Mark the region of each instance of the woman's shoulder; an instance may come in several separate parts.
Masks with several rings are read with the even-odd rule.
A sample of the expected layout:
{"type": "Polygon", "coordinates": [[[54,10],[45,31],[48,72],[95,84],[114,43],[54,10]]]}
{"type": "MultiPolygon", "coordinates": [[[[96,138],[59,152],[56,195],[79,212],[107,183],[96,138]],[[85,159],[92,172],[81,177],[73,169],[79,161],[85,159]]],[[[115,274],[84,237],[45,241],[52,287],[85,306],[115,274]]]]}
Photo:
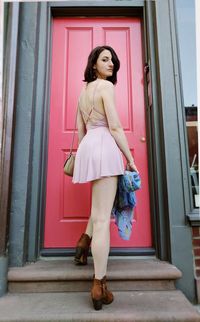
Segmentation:
{"type": "Polygon", "coordinates": [[[108,80],[102,79],[100,79],[99,82],[101,87],[110,88],[114,88],[114,86],[112,82],[108,80]]]}
{"type": "Polygon", "coordinates": [[[114,86],[113,83],[107,80],[101,79],[99,81],[99,85],[98,89],[99,93],[107,92],[111,92],[111,94],[114,90],[114,86]]]}
{"type": "Polygon", "coordinates": [[[113,83],[107,80],[103,79],[98,79],[93,82],[87,83],[82,86],[79,97],[79,100],[85,95],[86,91],[87,88],[91,88],[87,86],[90,85],[92,85],[91,89],[95,89],[96,85],[97,86],[99,94],[101,91],[108,90],[113,90],[114,88],[114,87],[113,83]],[[95,84],[97,85],[91,83],[95,83],[96,82],[98,82],[98,85],[97,83],[95,84]]]}
{"type": "Polygon", "coordinates": [[[85,89],[91,86],[91,87],[95,87],[97,84],[98,87],[109,87],[113,88],[114,86],[112,82],[108,80],[104,79],[97,79],[91,82],[87,83],[86,83],[82,86],[81,91],[81,93],[85,91],[85,89]],[[97,83],[98,81],[98,85],[97,83]],[[96,83],[96,85],[94,84],[96,83]]]}

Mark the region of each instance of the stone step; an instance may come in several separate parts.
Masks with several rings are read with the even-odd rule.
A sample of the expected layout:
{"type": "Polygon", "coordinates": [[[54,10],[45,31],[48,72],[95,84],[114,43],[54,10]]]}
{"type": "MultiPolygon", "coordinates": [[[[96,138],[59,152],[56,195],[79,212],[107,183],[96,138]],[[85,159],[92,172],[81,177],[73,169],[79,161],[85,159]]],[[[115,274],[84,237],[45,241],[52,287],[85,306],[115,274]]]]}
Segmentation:
{"type": "Polygon", "coordinates": [[[109,305],[103,305],[102,311],[94,311],[89,292],[46,293],[8,294],[0,299],[0,321],[7,322],[56,322],[96,322],[122,322],[167,322],[171,321],[188,322],[200,322],[200,315],[194,307],[188,301],[180,291],[175,290],[171,291],[134,291],[114,292],[114,302],[109,305]]]}
{"type": "MultiPolygon", "coordinates": [[[[8,284],[9,292],[82,292],[88,291],[90,287],[93,274],[93,263],[91,257],[89,260],[87,266],[76,266],[73,262],[73,258],[69,258],[66,260],[40,260],[35,263],[29,264],[19,268],[10,268],[8,274],[8,284]]],[[[181,272],[174,266],[166,262],[160,261],[157,259],[141,259],[123,258],[109,258],[107,278],[111,290],[116,291],[170,290],[175,289],[174,282],[181,277],[181,272]]]]}

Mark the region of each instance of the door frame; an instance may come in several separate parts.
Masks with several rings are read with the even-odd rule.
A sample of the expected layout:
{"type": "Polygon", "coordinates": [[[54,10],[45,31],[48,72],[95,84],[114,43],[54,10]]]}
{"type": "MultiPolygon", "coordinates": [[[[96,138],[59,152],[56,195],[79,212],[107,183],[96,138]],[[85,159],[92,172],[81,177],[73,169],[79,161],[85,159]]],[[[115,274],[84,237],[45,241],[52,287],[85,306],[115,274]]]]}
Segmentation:
{"type": "MultiPolygon", "coordinates": [[[[39,141],[34,142],[36,150],[41,150],[39,171],[40,173],[40,185],[41,189],[36,192],[39,193],[38,204],[34,207],[30,213],[30,222],[29,227],[35,228],[29,230],[28,243],[28,252],[27,256],[29,261],[35,260],[40,256],[51,256],[74,255],[74,249],[44,249],[43,245],[44,233],[44,220],[46,193],[46,180],[48,137],[50,98],[50,90],[49,81],[51,73],[52,25],[52,19],[57,16],[61,17],[84,16],[112,16],[117,17],[122,16],[133,17],[140,16],[143,20],[143,37],[144,44],[143,48],[144,62],[151,62],[152,92],[157,93],[156,44],[152,27],[153,15],[152,8],[152,4],[147,1],[138,0],[128,1],[119,2],[114,0],[105,2],[103,1],[98,2],[98,6],[86,1],[66,2],[51,2],[46,5],[41,2],[40,9],[40,18],[41,30],[38,41],[38,62],[44,62],[45,56],[45,68],[38,69],[38,79],[43,79],[45,85],[43,89],[44,105],[42,118],[43,122],[42,130],[35,124],[36,131],[41,134],[42,140],[38,148],[39,141]],[[38,217],[34,216],[37,212],[38,217]]],[[[152,232],[153,248],[129,248],[111,249],[110,255],[139,255],[150,256],[155,255],[161,259],[168,259],[168,254],[167,247],[169,234],[167,220],[167,216],[164,216],[165,203],[163,198],[164,192],[165,173],[162,165],[164,157],[159,144],[155,146],[153,143],[157,137],[162,137],[162,129],[156,125],[159,119],[158,104],[155,99],[153,103],[153,107],[148,108],[148,98],[147,87],[145,84],[146,117],[148,148],[149,169],[150,201],[152,232]],[[153,175],[159,173],[162,175],[153,175]]],[[[32,177],[34,177],[34,171],[38,171],[37,167],[32,169],[32,177]]]]}
{"type": "MultiPolygon", "coordinates": [[[[82,1],[71,6],[70,3],[50,3],[48,8],[47,17],[47,28],[48,34],[46,47],[46,51],[48,54],[46,70],[46,84],[48,81],[51,70],[51,53],[52,39],[51,30],[53,17],[59,17],[86,16],[112,16],[117,17],[122,16],[133,17],[140,16],[143,20],[143,59],[145,63],[151,60],[151,65],[155,64],[154,57],[150,57],[150,53],[149,49],[151,48],[151,54],[156,51],[150,38],[153,36],[153,31],[149,29],[147,18],[148,14],[148,8],[145,1],[125,1],[123,6],[117,5],[115,1],[108,2],[107,6],[102,6],[98,2],[98,8],[95,6],[86,7],[86,2],[82,1]]],[[[153,137],[151,132],[152,128],[152,116],[151,109],[146,108],[147,139],[149,143],[148,146],[149,173],[150,199],[151,219],[153,247],[151,248],[117,248],[111,249],[110,255],[136,255],[151,256],[156,254],[157,257],[161,257],[160,250],[161,252],[161,240],[160,236],[164,234],[164,231],[160,232],[162,226],[158,227],[158,210],[156,207],[155,197],[158,201],[157,193],[161,191],[159,190],[154,194],[152,193],[158,185],[158,182],[153,181],[154,176],[150,175],[150,174],[154,172],[153,165],[155,165],[154,156],[154,152],[151,147],[154,145],[152,143],[153,137]]],[[[47,249],[43,247],[44,231],[44,214],[46,195],[46,170],[47,158],[48,136],[48,122],[45,122],[44,127],[43,148],[43,158],[42,180],[41,185],[43,188],[41,192],[42,196],[42,202],[41,206],[42,214],[40,212],[40,243],[38,249],[38,254],[45,256],[51,256],[74,255],[74,249],[47,249]]],[[[47,84],[46,100],[46,104],[44,112],[44,120],[49,120],[49,89],[47,84]]],[[[145,85],[145,94],[146,106],[148,105],[147,92],[147,88],[145,85]]],[[[157,79],[152,73],[152,79],[157,79]]],[[[166,242],[162,240],[164,244],[166,242]]]]}

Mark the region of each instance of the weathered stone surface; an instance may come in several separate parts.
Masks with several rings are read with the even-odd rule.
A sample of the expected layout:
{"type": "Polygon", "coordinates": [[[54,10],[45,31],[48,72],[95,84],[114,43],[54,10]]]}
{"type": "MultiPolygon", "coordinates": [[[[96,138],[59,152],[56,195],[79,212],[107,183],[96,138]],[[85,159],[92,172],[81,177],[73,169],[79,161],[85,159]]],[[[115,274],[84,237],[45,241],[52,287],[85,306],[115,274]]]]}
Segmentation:
{"type": "MultiPolygon", "coordinates": [[[[20,267],[10,269],[8,275],[9,281],[18,280],[22,281],[35,280],[70,280],[74,279],[80,280],[81,279],[91,280],[93,273],[93,263],[90,258],[87,266],[74,266],[73,258],[66,260],[53,260],[45,261],[41,260],[31,264],[28,264],[22,268],[20,267]]],[[[169,263],[155,259],[123,259],[125,258],[115,259],[109,258],[108,265],[108,278],[111,280],[119,279],[124,280],[143,280],[156,279],[154,280],[163,279],[177,279],[181,277],[181,272],[174,266],[169,263]]]]}
{"type": "MultiPolygon", "coordinates": [[[[80,281],[76,280],[68,281],[70,280],[64,281],[66,280],[60,281],[54,281],[27,281],[9,282],[9,292],[12,293],[19,292],[17,293],[36,292],[38,293],[43,292],[87,292],[91,285],[91,281],[81,280],[80,281]]],[[[173,281],[169,280],[158,281],[154,280],[136,280],[138,281],[113,280],[111,281],[108,279],[110,291],[135,291],[140,290],[140,291],[163,290],[174,290],[175,288],[173,281]]]]}
{"type": "MultiPolygon", "coordinates": [[[[13,268],[9,270],[8,278],[9,282],[9,292],[56,292],[87,291],[90,286],[93,273],[93,264],[91,259],[89,260],[89,264],[83,267],[74,265],[72,258],[67,260],[59,260],[39,261],[34,264],[29,264],[22,268],[13,268]]],[[[142,260],[132,259],[109,259],[107,279],[109,281],[110,289],[115,291],[158,290],[170,290],[175,289],[174,281],[181,276],[181,272],[171,264],[157,260],[151,259],[142,260]]]]}
{"type": "Polygon", "coordinates": [[[89,292],[76,293],[78,292],[67,293],[13,294],[9,294],[0,299],[0,322],[37,322],[44,321],[59,322],[63,321],[90,322],[107,322],[112,321],[119,322],[123,321],[132,322],[166,322],[170,321],[191,322],[200,322],[200,316],[196,309],[189,303],[183,294],[179,291],[175,291],[123,292],[114,292],[115,299],[113,303],[109,305],[104,305],[102,310],[97,312],[93,308],[89,292]]]}

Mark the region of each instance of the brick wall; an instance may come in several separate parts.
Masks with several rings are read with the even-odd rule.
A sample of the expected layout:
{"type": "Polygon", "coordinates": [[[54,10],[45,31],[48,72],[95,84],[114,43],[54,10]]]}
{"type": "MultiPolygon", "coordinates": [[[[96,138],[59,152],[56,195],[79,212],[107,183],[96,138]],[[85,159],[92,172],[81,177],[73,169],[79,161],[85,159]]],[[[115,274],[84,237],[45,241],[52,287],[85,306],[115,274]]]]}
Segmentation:
{"type": "Polygon", "coordinates": [[[192,233],[193,245],[194,263],[194,274],[196,282],[197,300],[200,305],[200,227],[192,227],[192,233]]]}

